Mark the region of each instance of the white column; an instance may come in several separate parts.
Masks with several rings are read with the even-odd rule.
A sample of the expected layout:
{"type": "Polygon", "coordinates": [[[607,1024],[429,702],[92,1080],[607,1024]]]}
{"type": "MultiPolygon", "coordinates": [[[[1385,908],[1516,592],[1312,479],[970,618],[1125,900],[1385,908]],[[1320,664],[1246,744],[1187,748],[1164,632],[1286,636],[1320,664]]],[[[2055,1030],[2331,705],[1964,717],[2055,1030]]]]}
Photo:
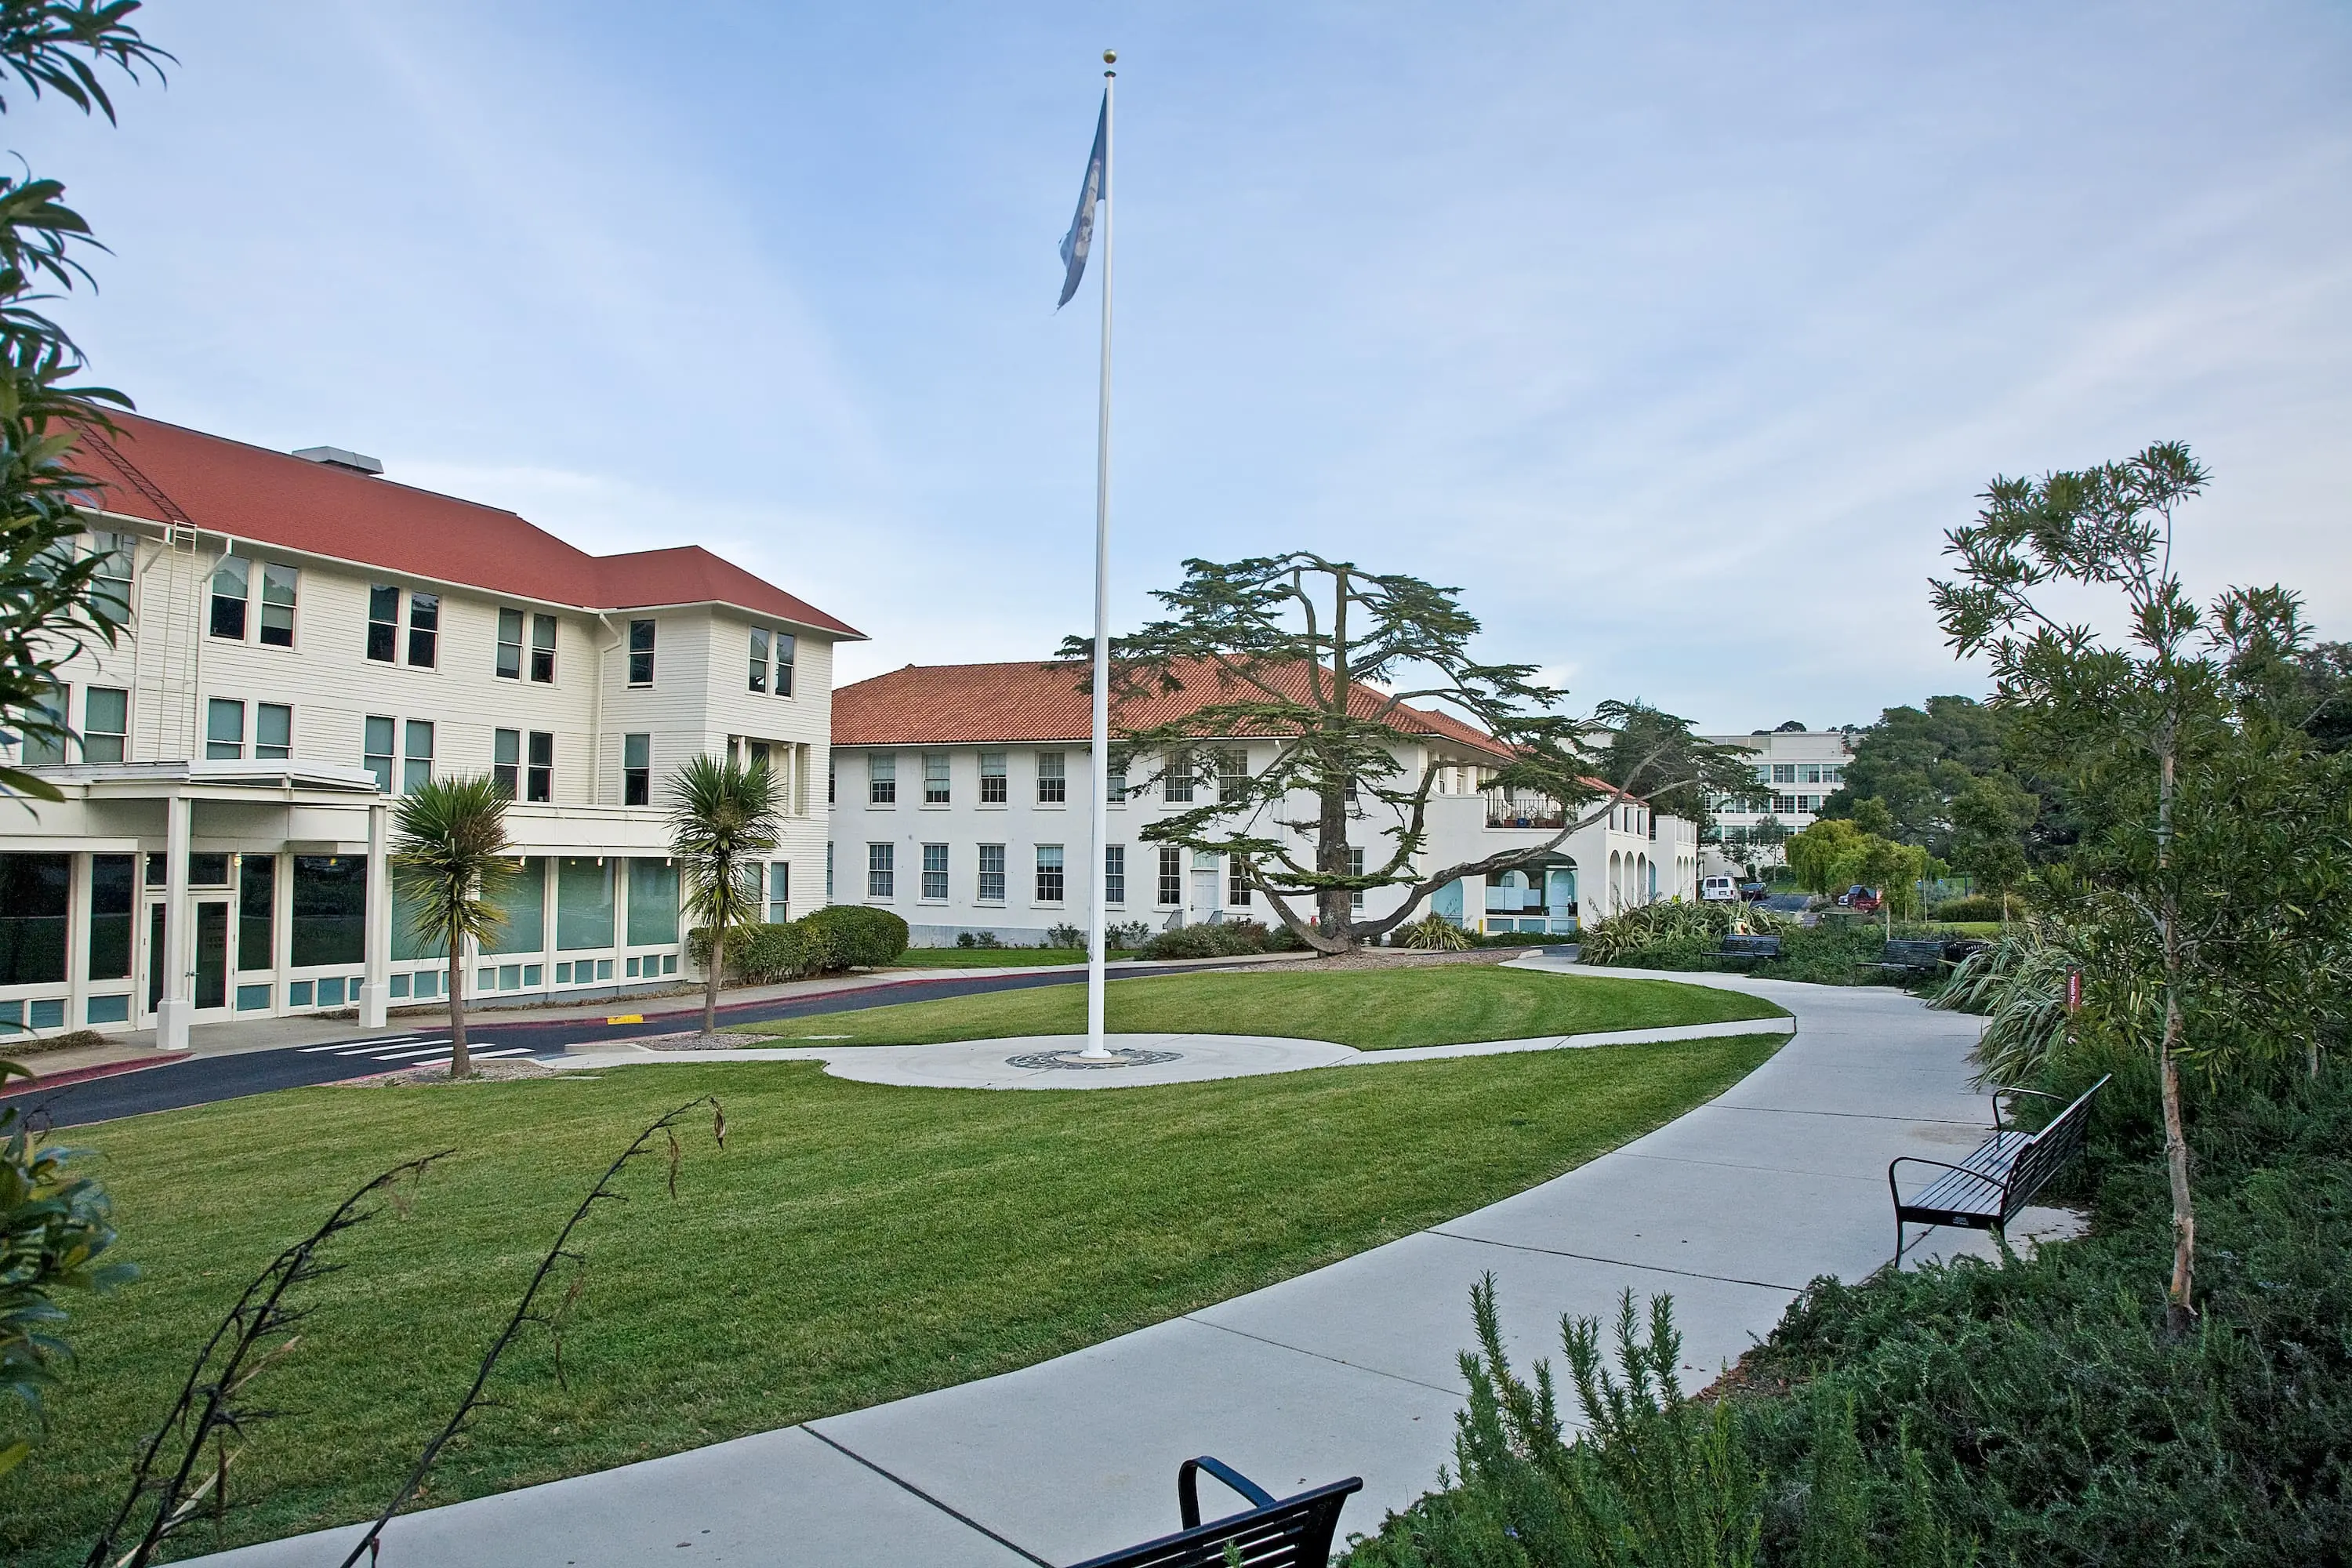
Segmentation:
{"type": "Polygon", "coordinates": [[[393,903],[388,864],[388,801],[377,800],[368,807],[368,843],[363,935],[363,977],[358,997],[362,1026],[368,1029],[381,1028],[386,1024],[388,1002],[388,973],[393,903]]]}
{"type": "Polygon", "coordinates": [[[163,968],[163,986],[156,1015],[156,1044],[159,1049],[176,1051],[190,1049],[189,1031],[193,1008],[193,952],[187,875],[192,831],[192,801],[177,793],[167,797],[165,910],[163,952],[152,959],[163,968]]]}

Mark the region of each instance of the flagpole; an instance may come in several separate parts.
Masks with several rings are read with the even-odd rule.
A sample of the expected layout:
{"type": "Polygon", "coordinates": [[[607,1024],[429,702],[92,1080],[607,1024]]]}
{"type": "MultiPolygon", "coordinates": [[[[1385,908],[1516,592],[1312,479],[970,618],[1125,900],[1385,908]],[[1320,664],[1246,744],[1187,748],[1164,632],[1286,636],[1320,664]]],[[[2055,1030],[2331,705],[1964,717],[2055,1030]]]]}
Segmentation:
{"type": "Polygon", "coordinates": [[[1095,579],[1095,622],[1092,687],[1091,815],[1094,864],[1089,882],[1093,891],[1088,954],[1087,1043],[1081,1055],[1093,1060],[1111,1058],[1106,1038],[1107,872],[1109,677],[1108,580],[1112,319],[1112,94],[1115,84],[1115,52],[1105,50],[1104,166],[1097,211],[1101,247],[1101,339],[1099,379],[1095,579]]]}

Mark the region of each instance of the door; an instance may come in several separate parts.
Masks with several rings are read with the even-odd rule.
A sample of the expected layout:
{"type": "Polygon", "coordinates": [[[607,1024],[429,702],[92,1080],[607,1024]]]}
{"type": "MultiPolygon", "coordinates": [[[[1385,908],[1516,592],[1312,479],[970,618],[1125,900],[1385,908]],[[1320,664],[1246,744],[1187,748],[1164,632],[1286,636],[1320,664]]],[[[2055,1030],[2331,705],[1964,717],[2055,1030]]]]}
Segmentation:
{"type": "Polygon", "coordinates": [[[1194,923],[1207,921],[1218,910],[1219,873],[1214,869],[1195,868],[1191,874],[1192,900],[1187,913],[1188,921],[1194,923]]]}
{"type": "Polygon", "coordinates": [[[226,900],[206,900],[195,903],[195,957],[193,1006],[197,1013],[227,1008],[227,994],[229,902],[226,900]]]}

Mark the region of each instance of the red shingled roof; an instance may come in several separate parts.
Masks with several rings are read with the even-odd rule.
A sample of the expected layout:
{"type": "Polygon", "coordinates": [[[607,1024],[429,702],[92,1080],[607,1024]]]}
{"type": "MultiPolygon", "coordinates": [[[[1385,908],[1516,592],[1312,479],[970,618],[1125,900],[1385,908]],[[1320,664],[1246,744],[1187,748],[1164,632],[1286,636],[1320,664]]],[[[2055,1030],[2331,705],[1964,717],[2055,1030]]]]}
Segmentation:
{"type": "Polygon", "coordinates": [[[136,416],[116,414],[120,433],[110,438],[87,434],[75,460],[102,482],[98,507],[157,521],[189,521],[208,531],[416,576],[593,610],[716,602],[850,638],[862,637],[856,629],[699,546],[688,545],[609,556],[593,556],[506,510],[370,477],[136,416]]]}
{"type": "MultiPolygon", "coordinates": [[[[1091,696],[1079,689],[1087,669],[1070,664],[1014,662],[908,667],[835,689],[833,700],[833,743],[837,746],[1087,740],[1092,735],[1091,696]]],[[[1245,700],[1254,693],[1246,687],[1222,685],[1214,667],[1203,663],[1183,674],[1184,689],[1178,693],[1143,692],[1114,709],[1114,729],[1139,729],[1171,721],[1214,702],[1245,700]]],[[[1507,759],[1508,750],[1489,735],[1447,714],[1406,706],[1393,721],[1403,731],[1443,738],[1492,756],[1507,759]]],[[[1371,715],[1382,702],[1378,693],[1358,687],[1349,706],[1360,715],[1371,715]]],[[[1301,666],[1283,686],[1303,696],[1306,672],[1301,666]]]]}

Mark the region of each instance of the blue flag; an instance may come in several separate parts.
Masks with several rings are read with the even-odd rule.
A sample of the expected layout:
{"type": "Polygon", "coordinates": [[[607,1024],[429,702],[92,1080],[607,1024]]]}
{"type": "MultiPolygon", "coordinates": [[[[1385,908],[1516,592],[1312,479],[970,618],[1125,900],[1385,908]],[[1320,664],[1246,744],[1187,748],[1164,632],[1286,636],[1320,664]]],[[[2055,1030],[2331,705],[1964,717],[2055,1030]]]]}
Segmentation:
{"type": "Polygon", "coordinates": [[[1069,232],[1061,243],[1060,255],[1066,265],[1066,277],[1056,310],[1066,304],[1080,286],[1091,243],[1097,204],[1108,195],[1107,182],[1108,96],[1106,92],[1077,206],[1069,232]]]}

